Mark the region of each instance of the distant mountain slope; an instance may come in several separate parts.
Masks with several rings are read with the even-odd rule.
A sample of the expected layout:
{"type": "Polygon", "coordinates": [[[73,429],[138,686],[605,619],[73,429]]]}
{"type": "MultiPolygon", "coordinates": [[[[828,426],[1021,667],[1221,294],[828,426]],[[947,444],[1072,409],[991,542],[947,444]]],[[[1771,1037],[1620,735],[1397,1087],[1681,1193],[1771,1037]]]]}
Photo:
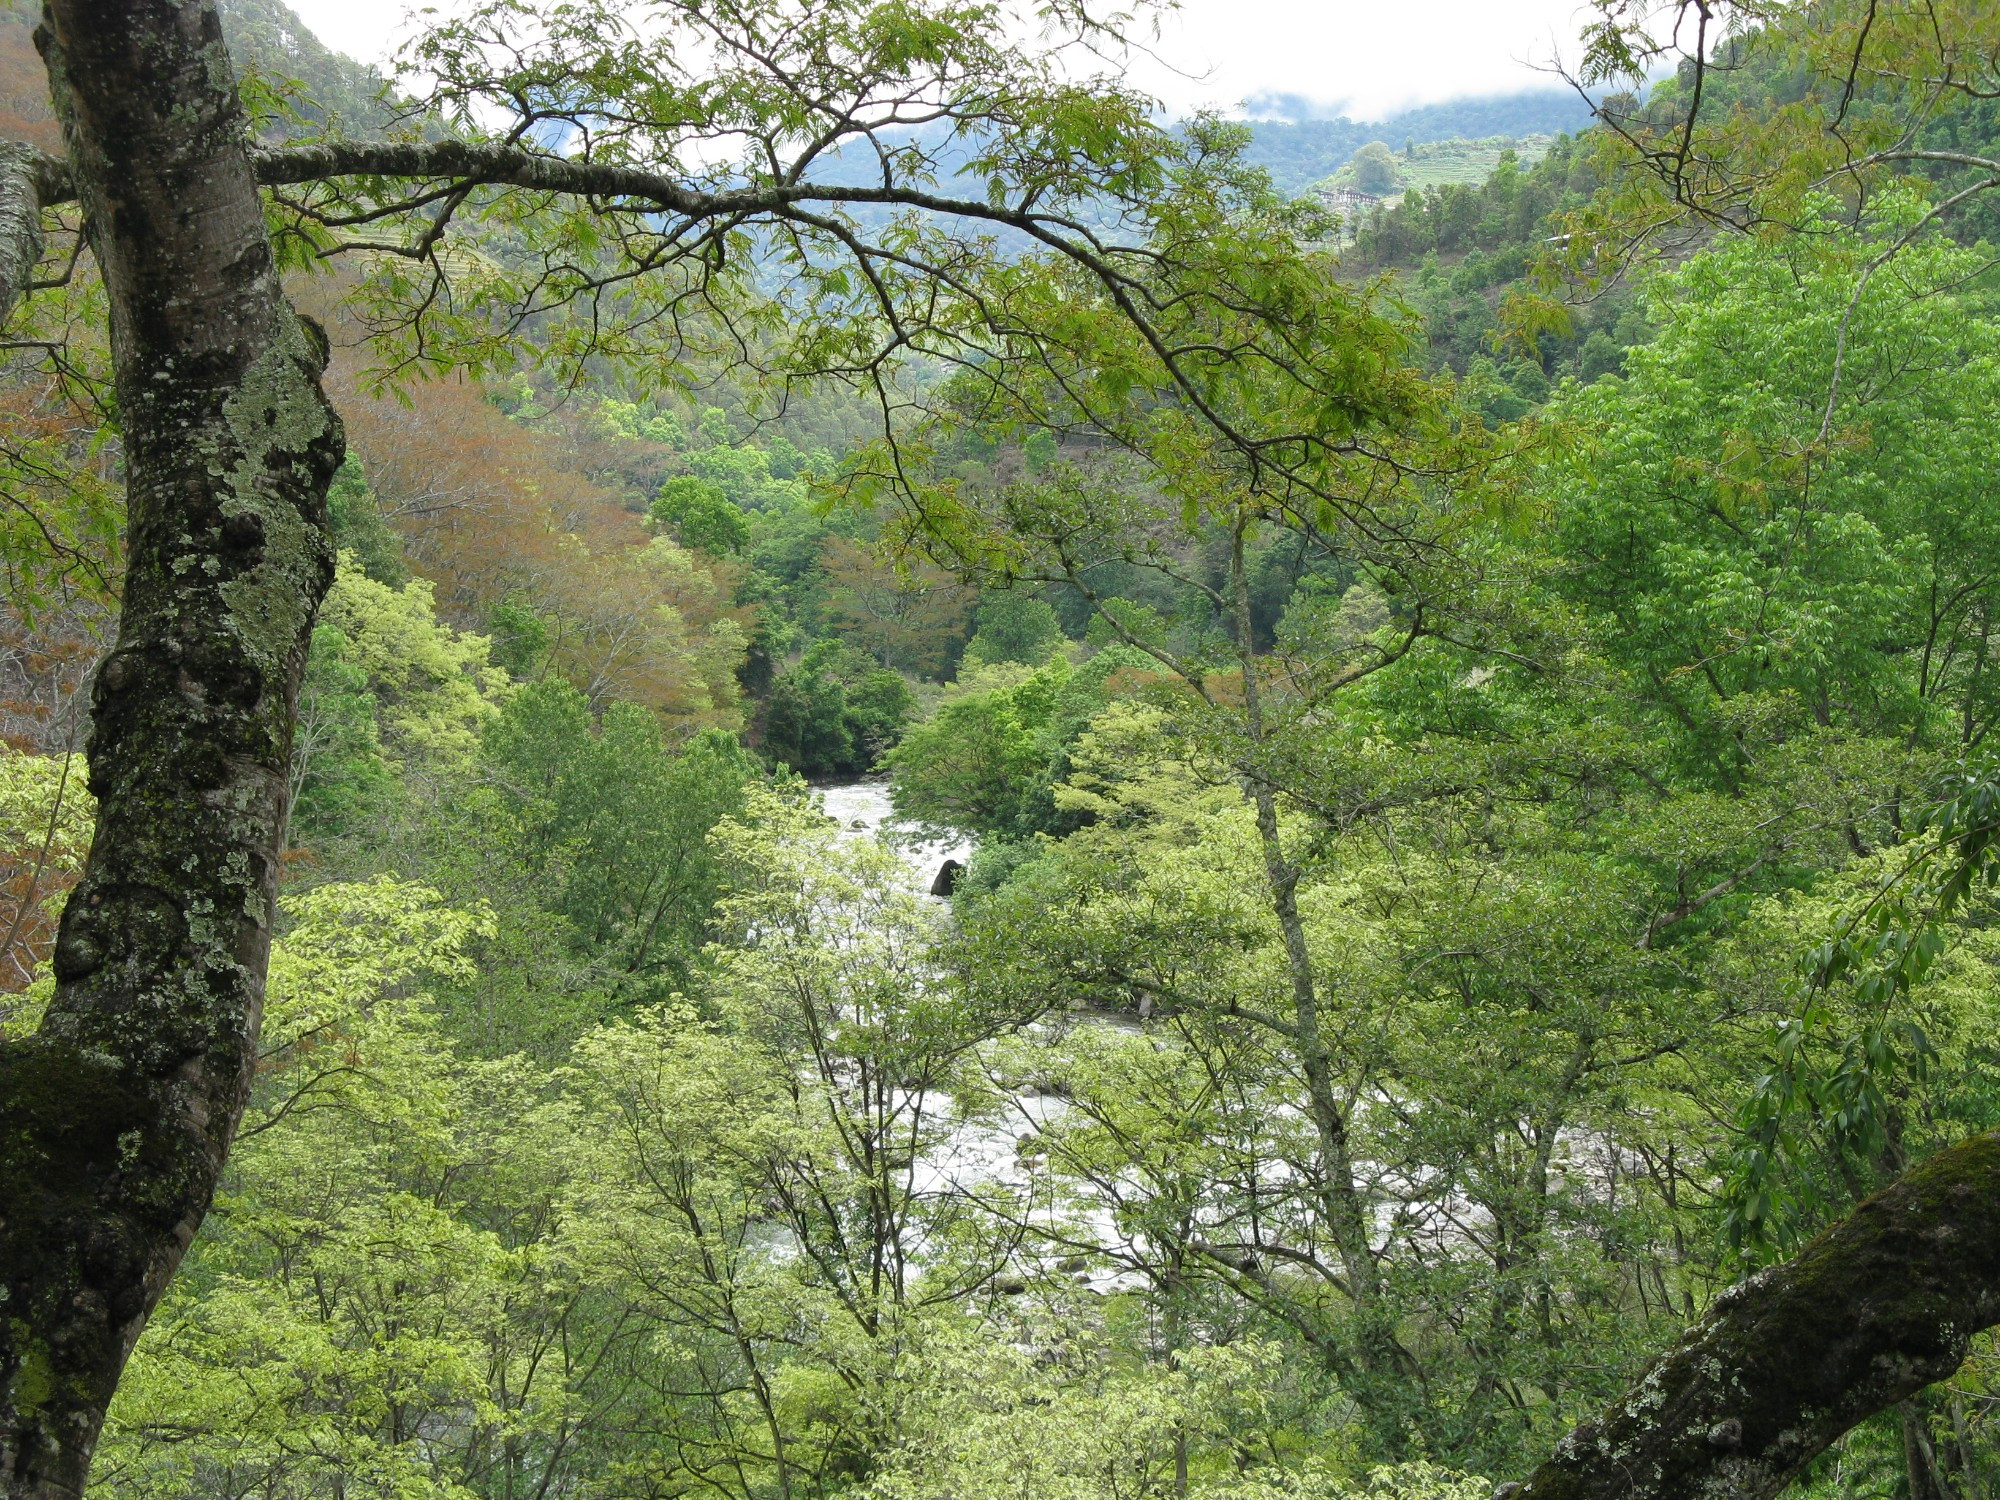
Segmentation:
{"type": "Polygon", "coordinates": [[[57,154],[63,150],[61,136],[49,99],[46,70],[32,40],[33,20],[24,7],[0,8],[0,137],[28,142],[57,154]]]}
{"type": "MultiPolygon", "coordinates": [[[[1265,168],[1279,188],[1295,195],[1334,172],[1367,142],[1379,140],[1393,148],[1446,140],[1555,135],[1580,131],[1592,124],[1591,105],[1570,90],[1537,90],[1501,96],[1457,100],[1416,108],[1373,123],[1345,119],[1256,120],[1247,159],[1265,168]]],[[[1267,96],[1250,101],[1254,112],[1291,113],[1301,102],[1286,96],[1267,96]]]]}
{"type": "Polygon", "coordinates": [[[391,121],[392,111],[384,102],[388,82],[378,72],[326,47],[282,0],[218,0],[233,55],[240,69],[298,82],[302,92],[292,105],[314,123],[332,122],[349,135],[379,134],[391,121]]]}
{"type": "MultiPolygon", "coordinates": [[[[327,48],[282,0],[218,0],[237,68],[271,80],[290,79],[302,87],[290,106],[315,124],[331,121],[351,136],[380,134],[392,117],[382,101],[387,84],[379,73],[327,48]]],[[[46,72],[32,41],[33,18],[23,8],[0,8],[0,137],[28,140],[50,151],[61,151],[61,139],[49,101],[46,72]]]]}
{"type": "MultiPolygon", "coordinates": [[[[1379,122],[1358,122],[1348,119],[1252,120],[1247,160],[1268,170],[1276,187],[1298,196],[1342,167],[1362,145],[1379,140],[1400,151],[1407,144],[1421,145],[1452,140],[1472,141],[1544,139],[1584,130],[1594,122],[1590,106],[1573,92],[1544,90],[1497,97],[1456,100],[1406,111],[1379,122]]],[[[813,173],[818,181],[857,186],[878,179],[881,168],[873,152],[858,147],[828,155],[813,173]]],[[[949,142],[945,130],[914,128],[906,138],[932,147],[947,181],[967,152],[949,142]]],[[[1283,96],[1265,96],[1251,104],[1274,110],[1303,103],[1283,96]]],[[[983,195],[984,183],[967,179],[973,194],[983,195]]]]}

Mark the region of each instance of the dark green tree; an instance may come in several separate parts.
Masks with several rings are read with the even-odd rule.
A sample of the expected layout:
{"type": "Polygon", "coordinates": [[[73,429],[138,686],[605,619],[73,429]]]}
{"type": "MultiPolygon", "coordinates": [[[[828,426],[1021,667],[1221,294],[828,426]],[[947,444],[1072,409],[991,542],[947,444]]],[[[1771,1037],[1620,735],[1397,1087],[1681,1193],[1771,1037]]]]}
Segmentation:
{"type": "Polygon", "coordinates": [[[1046,600],[1020,589],[990,593],[981,599],[975,614],[975,632],[965,651],[966,659],[976,664],[1009,662],[1036,665],[1046,659],[1061,643],[1064,637],[1056,611],[1046,600]]]}
{"type": "Polygon", "coordinates": [[[830,637],[814,642],[796,664],[775,678],[764,712],[762,746],[769,756],[807,776],[858,775],[871,770],[899,737],[914,708],[914,695],[900,674],[879,665],[851,646],[830,637]]]}
{"type": "Polygon", "coordinates": [[[731,502],[720,485],[692,476],[678,476],[664,482],[648,513],[655,526],[671,530],[684,546],[719,557],[742,552],[750,539],[750,527],[742,512],[731,502]]]}
{"type": "Polygon", "coordinates": [[[1350,165],[1354,185],[1361,191],[1379,196],[1395,192],[1401,186],[1401,168],[1392,150],[1382,142],[1373,141],[1364,145],[1355,153],[1350,165]]]}

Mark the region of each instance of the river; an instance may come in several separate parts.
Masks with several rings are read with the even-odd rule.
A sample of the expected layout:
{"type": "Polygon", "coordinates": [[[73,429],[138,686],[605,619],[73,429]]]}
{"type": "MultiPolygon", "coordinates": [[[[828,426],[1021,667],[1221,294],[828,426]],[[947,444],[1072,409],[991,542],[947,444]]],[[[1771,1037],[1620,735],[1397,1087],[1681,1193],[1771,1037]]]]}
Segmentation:
{"type": "MultiPolygon", "coordinates": [[[[1005,1184],[1033,1206],[1029,1216],[1047,1226],[1054,1220],[1045,1163],[1029,1143],[1069,1110],[1064,1099],[1032,1087],[1006,1093],[1003,1108],[978,1120],[958,1117],[913,1165],[910,1187],[924,1196],[979,1193],[991,1184],[1005,1184]]],[[[896,818],[885,780],[866,779],[815,787],[828,815],[851,837],[881,837],[902,857],[911,885],[927,894],[946,858],[966,863],[976,849],[975,841],[962,837],[928,841],[896,818]]],[[[1115,1249],[1120,1240],[1108,1209],[1098,1204],[1070,1203],[1063,1215],[1069,1235],[1115,1249]]],[[[1131,1273],[1093,1261],[1087,1270],[1079,1267],[1069,1274],[1075,1284],[1104,1292],[1136,1285],[1131,1273]]],[[[1140,1025],[1130,1017],[1071,1012],[1064,1015],[1061,1023],[1138,1030],[1140,1025]]],[[[941,1090],[933,1094],[928,1106],[950,1120],[955,1112],[950,1094],[941,1090]]],[[[1029,1034],[1048,1034],[1050,1022],[1030,1024],[1029,1034]]],[[[1050,1262],[1067,1253],[1058,1248],[1045,1256],[1050,1262]]]]}
{"type": "Polygon", "coordinates": [[[895,817],[886,780],[868,779],[823,785],[815,788],[827,812],[845,830],[856,835],[884,837],[901,856],[919,890],[928,892],[944,860],[955,859],[962,865],[970,859],[976,845],[967,839],[924,840],[895,817]]]}
{"type": "MultiPolygon", "coordinates": [[[[1047,1195],[1046,1167],[1031,1144],[1045,1128],[1062,1120],[1070,1107],[1064,1099],[1031,1086],[1004,1092],[1004,1106],[983,1118],[954,1120],[945,1137],[914,1165],[911,1187],[922,1194],[976,1193],[989,1184],[1004,1184],[1039,1206],[1029,1216],[1047,1226],[1055,1220],[1047,1195]]],[[[850,838],[881,837],[902,857],[911,885],[928,894],[944,859],[968,862],[977,843],[964,837],[925,841],[896,818],[886,780],[866,779],[816,786],[826,811],[850,838]]],[[[1071,1200],[1062,1215],[1073,1243],[1093,1240],[1111,1263],[1095,1259],[1070,1277],[1078,1285],[1102,1292],[1130,1289],[1142,1279],[1116,1262],[1132,1249],[1109,1207],[1101,1202],[1071,1200]]],[[[1070,1009],[1026,1026],[1028,1035],[1046,1037],[1065,1027],[1086,1026],[1144,1035],[1150,1023],[1127,1012],[1070,1009]]],[[[1386,1241],[1397,1206],[1387,1198],[1376,1206],[1377,1233],[1386,1241]]],[[[948,1118],[955,1114],[950,1094],[937,1090],[929,1104],[948,1118]]],[[[1296,1106],[1281,1106],[1283,1114],[1297,1115],[1296,1106]]],[[[1062,1251],[1051,1251],[1044,1258],[1053,1261],[1062,1251]]]]}

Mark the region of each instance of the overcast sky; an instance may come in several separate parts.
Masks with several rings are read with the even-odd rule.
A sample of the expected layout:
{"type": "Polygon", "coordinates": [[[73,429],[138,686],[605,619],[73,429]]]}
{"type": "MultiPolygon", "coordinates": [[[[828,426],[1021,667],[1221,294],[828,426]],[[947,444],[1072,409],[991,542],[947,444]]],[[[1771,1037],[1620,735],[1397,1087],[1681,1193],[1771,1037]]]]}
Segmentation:
{"type": "MultiPolygon", "coordinates": [[[[1575,0],[1185,0],[1168,19],[1159,50],[1172,67],[1135,66],[1134,82],[1165,99],[1178,114],[1201,105],[1232,110],[1259,95],[1297,95],[1316,102],[1323,113],[1377,119],[1409,105],[1462,96],[1512,92],[1553,82],[1533,69],[1559,53],[1572,57],[1584,10],[1575,0]]],[[[364,61],[381,63],[406,34],[410,0],[292,0],[293,6],[326,44],[364,61]]]]}

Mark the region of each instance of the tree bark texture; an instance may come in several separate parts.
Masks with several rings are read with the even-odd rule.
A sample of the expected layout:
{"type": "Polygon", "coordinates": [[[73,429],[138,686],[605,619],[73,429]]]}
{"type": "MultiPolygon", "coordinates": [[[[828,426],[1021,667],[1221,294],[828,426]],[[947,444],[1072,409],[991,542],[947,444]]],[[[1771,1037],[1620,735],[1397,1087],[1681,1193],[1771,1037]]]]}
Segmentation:
{"type": "Polygon", "coordinates": [[[18,142],[0,141],[0,318],[14,306],[32,278],[43,251],[40,168],[46,158],[33,147],[18,142]]]}
{"type": "Polygon", "coordinates": [[[1935,1155],[1815,1239],[1793,1261],[1768,1269],[1719,1297],[1706,1316],[1600,1419],[1574,1429],[1512,1500],[1755,1500],[1776,1494],[1812,1459],[1852,1426],[1956,1371],[1974,1334],[2000,1321],[2000,1133],[1993,1132],[1935,1155]]]}
{"type": "MultiPolygon", "coordinates": [[[[231,68],[212,0],[50,0],[38,35],[68,143],[68,167],[107,293],[128,487],[128,561],[118,639],[94,683],[88,776],[99,806],[96,840],[58,931],[55,998],[35,1035],[0,1044],[0,1494],[15,1500],[76,1496],[123,1364],[206,1211],[249,1085],[256,1052],[287,796],[292,724],[313,614],[333,573],[324,492],[343,451],[341,427],[318,384],[325,351],[288,308],[272,258],[231,68]]],[[[0,192],[0,233],[13,257],[25,238],[0,192]]]]}

